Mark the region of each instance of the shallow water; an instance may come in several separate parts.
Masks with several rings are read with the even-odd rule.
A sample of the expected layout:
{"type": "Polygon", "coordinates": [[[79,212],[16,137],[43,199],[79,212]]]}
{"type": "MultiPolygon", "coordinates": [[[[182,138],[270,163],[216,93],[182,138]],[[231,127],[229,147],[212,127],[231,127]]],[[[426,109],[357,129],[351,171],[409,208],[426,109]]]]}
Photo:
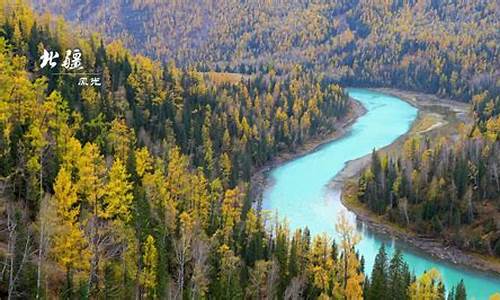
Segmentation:
{"type": "MultiPolygon", "coordinates": [[[[408,131],[417,114],[417,109],[398,98],[363,89],[348,89],[350,96],[359,101],[366,107],[367,113],[356,121],[349,132],[344,137],[324,145],[312,153],[291,161],[272,170],[269,177],[273,184],[264,192],[263,207],[269,210],[277,210],[280,217],[286,217],[291,229],[307,226],[313,234],[326,232],[338,240],[334,228],[337,216],[345,208],[340,201],[340,191],[328,189],[327,184],[344,166],[346,162],[371,153],[372,149],[386,146],[408,131]]],[[[464,267],[456,266],[433,258],[392,237],[382,236],[371,231],[362,224],[358,224],[358,228],[363,238],[357,249],[365,257],[365,270],[371,273],[375,257],[381,244],[385,243],[390,254],[397,248],[401,249],[410,268],[418,275],[425,270],[433,267],[438,269],[443,277],[447,288],[457,284],[462,278],[466,284],[468,299],[486,299],[495,292],[500,292],[500,277],[473,271],[464,267]]],[[[350,217],[353,223],[356,217],[349,212],[350,217]]]]}

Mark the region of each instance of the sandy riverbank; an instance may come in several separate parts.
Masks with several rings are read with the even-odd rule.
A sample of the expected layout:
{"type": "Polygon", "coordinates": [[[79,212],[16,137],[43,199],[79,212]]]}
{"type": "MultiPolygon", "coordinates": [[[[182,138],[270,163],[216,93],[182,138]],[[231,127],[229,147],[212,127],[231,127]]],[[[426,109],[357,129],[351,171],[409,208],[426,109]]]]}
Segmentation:
{"type": "MultiPolygon", "coordinates": [[[[456,127],[459,122],[467,123],[472,122],[469,112],[469,105],[465,103],[453,101],[448,99],[439,98],[438,96],[408,91],[386,88],[368,88],[368,89],[400,98],[418,109],[418,114],[409,131],[401,136],[389,145],[378,150],[384,153],[392,154],[398,152],[400,148],[408,136],[416,134],[437,135],[446,132],[446,136],[451,137],[456,134],[456,127]],[[432,123],[428,123],[430,118],[432,123]]],[[[334,187],[348,179],[359,175],[360,171],[366,167],[370,162],[371,153],[357,159],[347,162],[346,166],[336,175],[332,181],[334,187]]]]}
{"type": "MultiPolygon", "coordinates": [[[[330,187],[337,189],[342,188],[341,200],[344,206],[356,214],[358,219],[365,223],[373,231],[386,235],[390,235],[432,256],[445,261],[498,275],[500,271],[500,263],[497,259],[463,251],[456,247],[444,245],[440,240],[420,237],[412,233],[386,221],[357,203],[351,203],[345,198],[347,182],[360,175],[361,171],[369,165],[371,155],[367,155],[358,159],[348,162],[344,168],[339,172],[331,182],[330,187]]],[[[389,89],[373,89],[373,90],[395,96],[413,105],[419,109],[419,113],[409,132],[399,138],[390,145],[380,150],[387,153],[393,153],[399,151],[406,138],[414,134],[437,134],[436,131],[443,131],[450,134],[458,122],[471,122],[468,112],[468,105],[464,103],[459,103],[425,94],[389,89]],[[429,114],[439,115],[433,124],[426,124],[427,128],[419,128],[429,114]]]]}

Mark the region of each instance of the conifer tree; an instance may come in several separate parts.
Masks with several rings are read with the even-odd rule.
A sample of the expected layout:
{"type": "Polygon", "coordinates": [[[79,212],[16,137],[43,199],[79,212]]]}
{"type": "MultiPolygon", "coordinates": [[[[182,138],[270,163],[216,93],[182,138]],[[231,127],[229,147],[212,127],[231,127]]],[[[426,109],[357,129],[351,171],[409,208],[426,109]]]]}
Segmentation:
{"type": "Polygon", "coordinates": [[[442,283],[441,274],[435,269],[431,269],[423,274],[414,282],[410,285],[408,291],[410,300],[439,300],[444,299],[444,292],[442,287],[442,283]]]}
{"type": "Polygon", "coordinates": [[[461,280],[456,286],[451,288],[447,298],[450,300],[466,300],[467,298],[466,289],[463,280],[461,280]]]}
{"type": "Polygon", "coordinates": [[[129,176],[120,158],[117,158],[114,162],[109,172],[108,181],[104,188],[104,195],[103,208],[101,216],[106,219],[115,219],[125,223],[129,221],[131,217],[131,208],[133,197],[131,193],[132,189],[132,185],[129,181],[129,176]]]}
{"type": "Polygon", "coordinates": [[[54,184],[54,199],[56,212],[55,229],[51,251],[52,256],[65,268],[67,275],[67,286],[72,286],[72,273],[75,269],[81,271],[87,271],[89,266],[90,251],[80,224],[78,220],[80,213],[80,202],[76,193],[76,189],[71,179],[71,174],[63,167],[59,171],[54,184]]]}
{"type": "Polygon", "coordinates": [[[348,299],[359,299],[363,297],[363,289],[362,289],[364,277],[359,271],[360,264],[356,254],[354,251],[355,247],[359,242],[361,238],[354,228],[349,222],[345,212],[343,211],[340,215],[338,220],[335,226],[336,230],[340,236],[341,242],[340,244],[342,252],[341,258],[342,270],[342,284],[341,286],[343,295],[348,299]]]}
{"type": "Polygon", "coordinates": [[[155,291],[157,283],[158,256],[158,255],[154,237],[150,235],[148,235],[145,241],[143,253],[143,268],[141,272],[140,280],[145,290],[145,297],[148,299],[152,299],[156,298],[156,291],[155,291]]]}
{"type": "Polygon", "coordinates": [[[387,294],[388,290],[388,286],[387,282],[388,276],[388,262],[384,244],[382,244],[376,257],[371,277],[369,294],[366,295],[367,299],[382,299],[387,294]]]}
{"type": "Polygon", "coordinates": [[[402,253],[400,249],[396,249],[390,262],[387,281],[388,283],[387,293],[387,297],[389,300],[406,299],[408,298],[408,287],[410,283],[411,277],[408,266],[403,259],[402,253]]]}

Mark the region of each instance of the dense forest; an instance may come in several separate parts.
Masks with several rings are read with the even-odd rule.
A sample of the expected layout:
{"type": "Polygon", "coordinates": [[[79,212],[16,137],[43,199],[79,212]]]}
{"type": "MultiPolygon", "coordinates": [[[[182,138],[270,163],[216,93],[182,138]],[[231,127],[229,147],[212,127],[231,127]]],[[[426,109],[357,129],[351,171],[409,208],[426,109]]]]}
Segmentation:
{"type": "Polygon", "coordinates": [[[61,14],[78,24],[85,31],[97,29],[112,38],[121,38],[127,47],[165,61],[173,61],[184,66],[195,66],[200,70],[209,69],[245,73],[254,73],[271,69],[286,73],[293,63],[335,79],[346,85],[392,86],[447,96],[456,100],[470,101],[471,97],[486,90],[498,94],[499,51],[498,46],[499,9],[497,1],[483,0],[306,0],[295,1],[257,0],[196,0],[174,1],[136,0],[81,1],[73,0],[31,0],[38,10],[61,14]]]}
{"type": "MultiPolygon", "coordinates": [[[[213,74],[203,69],[155,61],[141,55],[133,55],[118,42],[103,42],[97,34],[79,38],[62,19],[46,14],[38,16],[21,0],[0,0],[0,297],[8,299],[54,298],[73,299],[205,299],[301,299],[379,299],[383,295],[390,299],[467,299],[464,284],[445,288],[439,273],[433,269],[415,278],[398,250],[391,258],[381,247],[372,274],[365,274],[364,259],[355,251],[360,238],[345,216],[331,222],[341,237],[337,242],[325,235],[311,236],[307,228],[291,232],[287,224],[263,213],[249,196],[249,179],[253,169],[263,164],[282,151],[296,148],[314,136],[332,132],[338,119],[348,114],[351,105],[345,92],[327,76],[320,76],[303,65],[289,64],[286,69],[271,69],[253,75],[213,74]],[[102,86],[79,86],[79,74],[64,74],[60,64],[51,69],[41,67],[39,59],[45,49],[63,54],[68,49],[81,49],[84,70],[101,74],[102,86]]],[[[477,98],[478,116],[477,135],[491,134],[489,102],[477,98]]],[[[478,177],[482,193],[499,193],[478,177]]],[[[144,11],[148,5],[135,3],[144,11]]]]}
{"type": "Polygon", "coordinates": [[[458,137],[440,137],[436,138],[414,137],[407,140],[401,155],[388,157],[373,151],[370,167],[361,175],[356,188],[356,198],[374,212],[385,217],[389,220],[425,236],[442,237],[446,244],[494,256],[500,257],[500,229],[498,219],[500,212],[500,182],[499,173],[500,151],[500,96],[492,97],[486,93],[473,98],[474,124],[464,126],[459,130],[458,137]]]}
{"type": "MultiPolygon", "coordinates": [[[[364,293],[376,296],[384,287],[393,286],[394,300],[429,294],[444,299],[445,291],[438,274],[433,269],[418,279],[411,275],[399,252],[389,261],[382,248],[378,271],[372,275],[373,285],[363,271],[363,259],[354,250],[359,238],[344,216],[337,221],[336,230],[344,237],[336,243],[325,235],[311,237],[307,228],[291,233],[286,224],[270,218],[254,207],[247,194],[250,169],[265,162],[278,152],[299,145],[313,135],[334,130],[334,121],[348,112],[349,102],[341,88],[300,69],[279,76],[274,73],[251,77],[241,77],[239,81],[217,80],[191,69],[180,70],[173,65],[162,65],[145,57],[132,55],[116,42],[105,46],[98,38],[80,39],[67,30],[64,21],[49,16],[37,17],[23,2],[1,0],[0,5],[0,121],[1,253],[0,294],[7,299],[36,298],[153,298],[205,298],[209,295],[218,299],[328,297],[359,299],[364,293]],[[45,48],[61,53],[68,48],[81,49],[84,65],[102,74],[103,84],[99,86],[78,86],[78,76],[41,68],[38,59],[45,48]]],[[[451,289],[451,299],[463,299],[463,284],[451,289]]]]}

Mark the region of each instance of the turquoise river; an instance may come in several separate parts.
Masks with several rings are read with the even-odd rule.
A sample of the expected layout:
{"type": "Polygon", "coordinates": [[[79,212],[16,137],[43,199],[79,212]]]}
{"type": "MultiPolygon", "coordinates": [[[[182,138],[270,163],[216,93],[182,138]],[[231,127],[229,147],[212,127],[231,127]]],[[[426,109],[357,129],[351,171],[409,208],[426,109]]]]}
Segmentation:
{"type": "MultiPolygon", "coordinates": [[[[363,104],[367,112],[354,123],[348,133],[341,138],[321,146],[315,151],[286,163],[272,170],[269,175],[271,184],[264,192],[263,201],[264,209],[277,211],[280,217],[286,217],[291,229],[308,226],[312,234],[326,232],[337,240],[334,225],[339,213],[345,209],[340,200],[340,190],[326,188],[328,184],[348,161],[367,155],[375,148],[380,148],[390,144],[408,131],[417,115],[417,109],[398,98],[363,89],[348,89],[350,96],[363,104]]],[[[500,277],[478,272],[433,258],[390,236],[384,236],[374,233],[361,223],[356,226],[363,237],[358,249],[365,259],[365,270],[371,273],[375,257],[381,244],[385,243],[388,248],[388,253],[392,254],[395,248],[401,249],[411,270],[417,275],[430,268],[437,268],[442,275],[447,288],[458,283],[462,278],[466,284],[468,299],[486,299],[495,292],[500,292],[500,277]]],[[[349,217],[354,224],[355,216],[349,212],[349,217]]]]}

